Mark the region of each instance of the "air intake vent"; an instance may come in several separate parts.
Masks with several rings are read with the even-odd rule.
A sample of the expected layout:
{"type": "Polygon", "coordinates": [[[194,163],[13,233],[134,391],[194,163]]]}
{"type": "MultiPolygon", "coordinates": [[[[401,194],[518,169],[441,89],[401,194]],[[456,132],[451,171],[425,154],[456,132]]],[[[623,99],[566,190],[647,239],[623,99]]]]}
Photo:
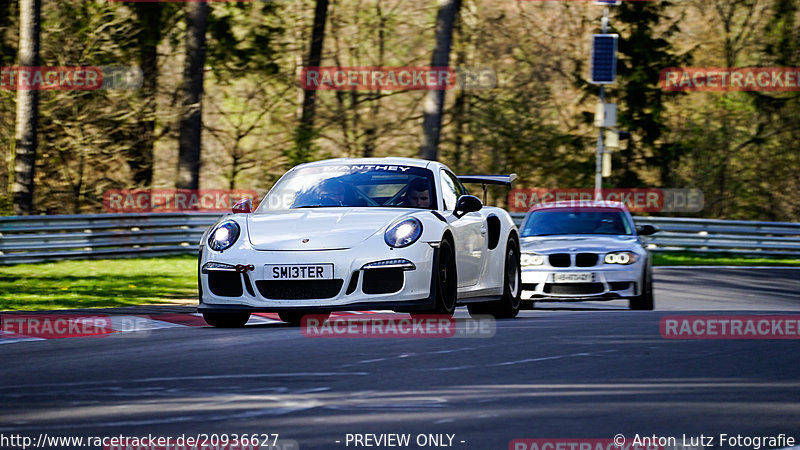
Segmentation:
{"type": "Polygon", "coordinates": [[[214,295],[226,297],[239,297],[243,295],[242,283],[242,279],[240,274],[236,272],[224,271],[210,271],[208,275],[208,281],[210,290],[214,295]]]}
{"type": "Polygon", "coordinates": [[[403,269],[397,268],[390,268],[386,269],[373,269],[365,270],[362,289],[365,294],[384,294],[397,292],[402,289],[404,282],[404,273],[403,269]]]}
{"type": "Polygon", "coordinates": [[[354,293],[357,287],[359,278],[359,271],[354,271],[351,276],[351,279],[346,291],[346,295],[350,295],[350,294],[354,293]]]}
{"type": "Polygon", "coordinates": [[[256,281],[257,288],[263,297],[271,299],[322,299],[336,297],[339,293],[344,283],[343,279],[334,279],[332,280],[264,280],[256,281]]]}
{"type": "Polygon", "coordinates": [[[603,292],[604,288],[603,283],[547,283],[544,288],[544,293],[550,294],[575,295],[581,295],[598,294],[603,292]]]}

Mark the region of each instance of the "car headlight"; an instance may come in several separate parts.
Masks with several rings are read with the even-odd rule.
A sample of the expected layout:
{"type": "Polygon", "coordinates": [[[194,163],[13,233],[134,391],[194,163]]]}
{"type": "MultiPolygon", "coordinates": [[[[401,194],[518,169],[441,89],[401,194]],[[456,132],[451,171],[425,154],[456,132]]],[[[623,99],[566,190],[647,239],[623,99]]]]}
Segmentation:
{"type": "Polygon", "coordinates": [[[613,252],[606,255],[604,259],[604,263],[609,264],[618,264],[625,265],[632,264],[637,261],[637,254],[630,252],[613,252]]]}
{"type": "Polygon", "coordinates": [[[533,266],[542,265],[544,262],[544,257],[540,255],[536,254],[526,253],[522,253],[520,262],[522,266],[533,266]]]}
{"type": "Polygon", "coordinates": [[[222,251],[232,246],[238,238],[240,233],[240,227],[236,222],[230,221],[226,221],[216,227],[209,235],[208,240],[208,244],[211,249],[217,251],[222,251]]]}
{"type": "Polygon", "coordinates": [[[391,247],[398,248],[409,246],[418,240],[422,233],[423,228],[421,222],[417,219],[412,217],[403,220],[393,225],[385,232],[384,239],[387,245],[391,247]]]}

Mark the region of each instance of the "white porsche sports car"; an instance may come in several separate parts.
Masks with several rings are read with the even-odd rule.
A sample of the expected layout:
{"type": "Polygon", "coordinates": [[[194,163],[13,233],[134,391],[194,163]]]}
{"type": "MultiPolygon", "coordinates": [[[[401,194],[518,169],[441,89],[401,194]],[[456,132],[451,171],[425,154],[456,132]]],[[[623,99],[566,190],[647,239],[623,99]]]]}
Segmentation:
{"type": "Polygon", "coordinates": [[[253,213],[248,199],[242,201],[203,234],[199,259],[200,311],[209,325],[234,328],[245,324],[252,312],[277,312],[285,322],[299,323],[304,314],[349,310],[381,309],[399,312],[452,314],[457,305],[467,305],[471,314],[490,314],[500,318],[514,318],[519,311],[521,278],[518,230],[506,210],[483,206],[481,200],[468,194],[462,183],[511,185],[516,175],[456,177],[446,166],[438,162],[403,158],[342,159],[302,164],[288,171],[273,187],[253,213]]]}
{"type": "Polygon", "coordinates": [[[621,203],[603,201],[599,202],[575,201],[536,206],[527,215],[521,228],[523,301],[564,301],[629,299],[629,308],[640,310],[652,310],[654,306],[652,283],[652,262],[649,254],[643,246],[640,236],[652,234],[659,231],[651,225],[644,225],[637,228],[627,208],[621,203]]]}

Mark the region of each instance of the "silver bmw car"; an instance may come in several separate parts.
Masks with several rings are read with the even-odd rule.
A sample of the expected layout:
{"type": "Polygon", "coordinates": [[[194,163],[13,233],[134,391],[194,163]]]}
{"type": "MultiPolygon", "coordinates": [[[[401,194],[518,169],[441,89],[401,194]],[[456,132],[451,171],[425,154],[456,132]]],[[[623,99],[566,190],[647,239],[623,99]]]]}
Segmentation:
{"type": "Polygon", "coordinates": [[[652,310],[654,306],[652,283],[652,261],[639,236],[654,234],[658,230],[649,224],[636,228],[630,213],[622,203],[602,201],[559,202],[536,206],[528,213],[521,228],[522,299],[530,305],[537,301],[573,301],[629,299],[629,308],[639,310],[652,310]]]}

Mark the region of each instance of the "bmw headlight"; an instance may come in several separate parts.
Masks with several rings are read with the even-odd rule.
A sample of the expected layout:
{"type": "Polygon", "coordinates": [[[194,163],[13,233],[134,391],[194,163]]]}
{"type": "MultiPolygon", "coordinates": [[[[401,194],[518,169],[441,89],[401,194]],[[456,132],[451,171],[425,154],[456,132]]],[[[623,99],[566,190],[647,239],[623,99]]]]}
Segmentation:
{"type": "Polygon", "coordinates": [[[637,259],[637,254],[630,252],[615,252],[606,254],[604,259],[604,263],[609,264],[619,264],[624,265],[633,264],[637,259]]]}
{"type": "Polygon", "coordinates": [[[544,257],[538,254],[526,253],[521,253],[521,266],[535,266],[544,264],[544,257]]]}
{"type": "Polygon", "coordinates": [[[387,245],[391,247],[398,248],[409,246],[418,240],[422,233],[423,228],[421,222],[417,219],[412,217],[403,220],[393,225],[385,232],[384,239],[387,245]]]}
{"type": "Polygon", "coordinates": [[[240,227],[236,222],[230,221],[226,221],[217,226],[209,235],[208,240],[208,244],[211,249],[217,251],[222,251],[231,247],[235,243],[239,236],[240,232],[240,227]]]}

